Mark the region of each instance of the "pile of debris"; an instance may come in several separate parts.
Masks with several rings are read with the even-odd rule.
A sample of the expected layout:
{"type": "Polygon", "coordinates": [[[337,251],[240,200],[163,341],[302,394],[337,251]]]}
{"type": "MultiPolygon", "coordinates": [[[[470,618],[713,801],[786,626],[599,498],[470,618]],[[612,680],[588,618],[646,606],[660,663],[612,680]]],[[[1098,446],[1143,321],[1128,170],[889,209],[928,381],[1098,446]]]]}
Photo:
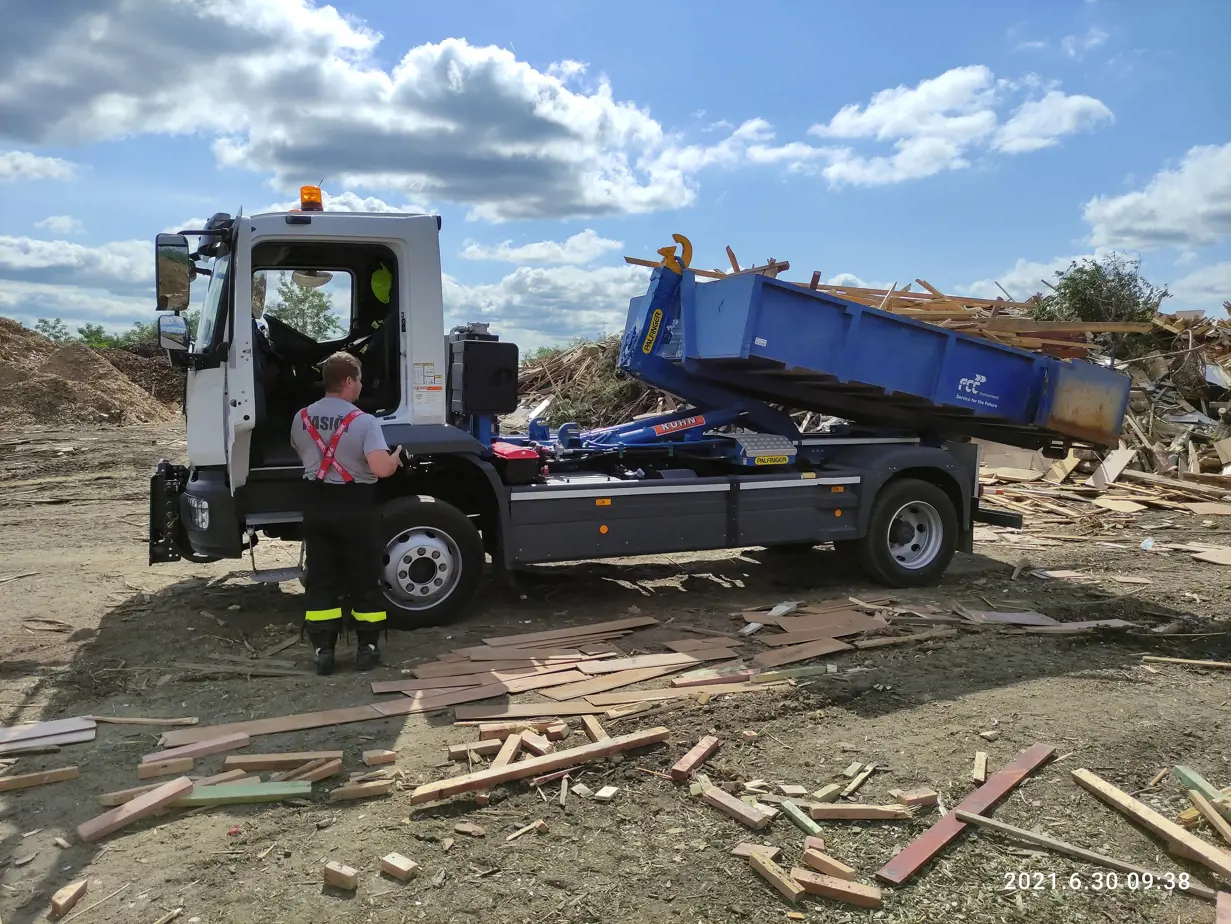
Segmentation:
{"type": "Polygon", "coordinates": [[[171,365],[164,351],[160,350],[154,355],[147,355],[148,351],[138,352],[116,348],[104,348],[96,351],[108,362],[125,375],[136,385],[163,404],[173,407],[182,405],[185,385],[185,371],[171,365]]]}
{"type": "Polygon", "coordinates": [[[7,427],[52,426],[147,423],[170,421],[173,416],[169,406],[141,387],[90,347],[77,343],[62,346],[10,319],[0,317],[0,413],[7,427]]]}

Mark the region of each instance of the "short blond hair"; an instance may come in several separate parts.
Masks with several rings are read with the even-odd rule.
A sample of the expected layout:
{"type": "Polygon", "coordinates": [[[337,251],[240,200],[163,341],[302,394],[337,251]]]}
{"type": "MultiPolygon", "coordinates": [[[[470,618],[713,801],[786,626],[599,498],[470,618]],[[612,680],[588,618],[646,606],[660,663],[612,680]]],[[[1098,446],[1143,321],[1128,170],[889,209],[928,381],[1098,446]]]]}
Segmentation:
{"type": "Polygon", "coordinates": [[[337,391],[343,386],[348,378],[361,379],[361,365],[358,359],[349,353],[341,351],[333,354],[326,359],[322,366],[322,372],[324,384],[326,391],[337,391]]]}

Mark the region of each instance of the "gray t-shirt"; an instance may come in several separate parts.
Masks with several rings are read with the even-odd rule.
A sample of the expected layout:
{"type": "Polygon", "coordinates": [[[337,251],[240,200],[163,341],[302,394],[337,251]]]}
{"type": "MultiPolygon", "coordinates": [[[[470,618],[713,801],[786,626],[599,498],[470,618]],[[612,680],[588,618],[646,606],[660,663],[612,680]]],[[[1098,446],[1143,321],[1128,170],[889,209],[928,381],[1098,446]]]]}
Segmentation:
{"type": "MultiPolygon", "coordinates": [[[[334,458],[352,477],[356,483],[374,483],[378,480],[367,463],[366,454],[378,450],[389,451],[379,420],[372,415],[364,413],[349,424],[339,442],[334,458]]],[[[340,398],[326,396],[307,407],[308,416],[327,447],[337,427],[346,416],[357,409],[354,405],[340,398]]],[[[305,467],[304,477],[314,481],[323,454],[305,427],[301,415],[297,413],[292,423],[291,441],[305,467]]],[[[326,483],[344,483],[340,473],[331,465],[324,479],[326,483]]]]}

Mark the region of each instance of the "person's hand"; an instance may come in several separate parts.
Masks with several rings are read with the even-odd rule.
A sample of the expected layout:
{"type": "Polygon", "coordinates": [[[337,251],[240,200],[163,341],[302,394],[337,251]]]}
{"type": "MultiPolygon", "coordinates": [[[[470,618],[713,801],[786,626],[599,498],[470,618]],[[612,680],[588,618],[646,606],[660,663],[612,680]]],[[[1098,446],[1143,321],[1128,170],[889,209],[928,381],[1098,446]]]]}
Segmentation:
{"type": "Polygon", "coordinates": [[[398,445],[390,449],[390,454],[396,457],[398,466],[401,467],[405,461],[405,457],[402,446],[398,445]]]}

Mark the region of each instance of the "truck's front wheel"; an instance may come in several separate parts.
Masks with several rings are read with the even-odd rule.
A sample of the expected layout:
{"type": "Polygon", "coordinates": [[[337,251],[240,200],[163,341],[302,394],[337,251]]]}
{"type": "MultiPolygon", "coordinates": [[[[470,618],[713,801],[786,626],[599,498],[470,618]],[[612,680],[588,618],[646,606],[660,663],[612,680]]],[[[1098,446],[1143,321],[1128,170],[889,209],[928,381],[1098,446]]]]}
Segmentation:
{"type": "Polygon", "coordinates": [[[454,506],[434,498],[414,496],[391,500],[382,507],[381,521],[384,544],[380,583],[386,600],[390,628],[405,629],[442,624],[460,616],[479,590],[485,557],[481,536],[468,517],[454,506]]]}
{"type": "Polygon", "coordinates": [[[861,567],[872,580],[891,587],[925,586],[936,582],[948,566],[956,549],[958,526],[954,506],[948,495],[934,484],[913,478],[900,478],[885,485],[875,500],[865,536],[856,543],[854,550],[861,567]]]}

